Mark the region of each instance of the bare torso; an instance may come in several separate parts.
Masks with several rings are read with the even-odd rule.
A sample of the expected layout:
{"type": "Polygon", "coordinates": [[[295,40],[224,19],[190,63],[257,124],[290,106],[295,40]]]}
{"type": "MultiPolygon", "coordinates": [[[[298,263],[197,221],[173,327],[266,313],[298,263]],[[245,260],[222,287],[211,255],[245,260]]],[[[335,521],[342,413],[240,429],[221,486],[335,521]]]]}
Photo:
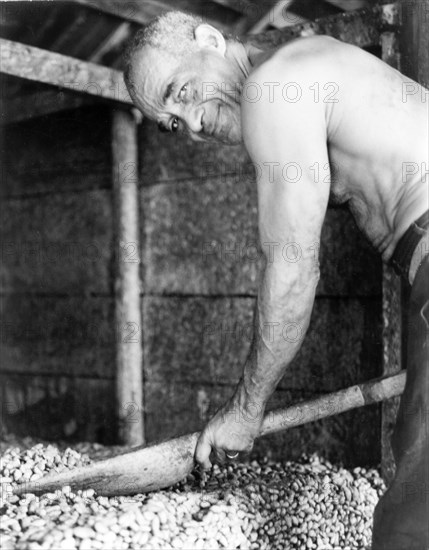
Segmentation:
{"type": "MultiPolygon", "coordinates": [[[[277,80],[283,86],[287,84],[291,66],[305,62],[311,72],[314,66],[314,85],[311,90],[303,89],[301,93],[311,93],[325,111],[327,143],[331,173],[331,199],[339,203],[347,202],[358,225],[386,261],[390,258],[398,241],[412,222],[428,209],[429,98],[426,90],[375,57],[360,49],[327,37],[320,36],[295,40],[273,53],[268,59],[266,54],[261,56],[262,64],[269,64],[275,58],[273,81],[277,80]],[[284,67],[285,80],[279,79],[278,64],[284,67]]],[[[319,177],[328,177],[321,166],[319,177]]],[[[292,87],[289,96],[294,97],[292,87]]]]}

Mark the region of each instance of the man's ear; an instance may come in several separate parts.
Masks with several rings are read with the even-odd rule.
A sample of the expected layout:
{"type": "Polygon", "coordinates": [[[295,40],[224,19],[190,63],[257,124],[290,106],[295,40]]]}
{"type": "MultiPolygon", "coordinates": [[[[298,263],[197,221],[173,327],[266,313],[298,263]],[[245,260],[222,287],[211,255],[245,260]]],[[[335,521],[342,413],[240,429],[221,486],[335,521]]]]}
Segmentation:
{"type": "Polygon", "coordinates": [[[200,48],[209,48],[214,49],[224,56],[226,51],[226,42],[224,37],[220,31],[210,25],[202,23],[196,28],[194,32],[197,43],[200,48]]]}

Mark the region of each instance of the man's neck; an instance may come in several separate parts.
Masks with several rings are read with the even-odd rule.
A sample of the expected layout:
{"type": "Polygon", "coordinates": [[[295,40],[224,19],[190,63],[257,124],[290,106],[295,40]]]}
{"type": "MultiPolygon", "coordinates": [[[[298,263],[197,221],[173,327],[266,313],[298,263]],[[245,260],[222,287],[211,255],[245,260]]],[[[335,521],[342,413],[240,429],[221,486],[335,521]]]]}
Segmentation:
{"type": "Polygon", "coordinates": [[[243,82],[253,70],[254,66],[258,64],[258,60],[263,52],[250,44],[245,45],[238,41],[234,40],[228,40],[226,54],[226,58],[237,66],[242,76],[243,82]]]}

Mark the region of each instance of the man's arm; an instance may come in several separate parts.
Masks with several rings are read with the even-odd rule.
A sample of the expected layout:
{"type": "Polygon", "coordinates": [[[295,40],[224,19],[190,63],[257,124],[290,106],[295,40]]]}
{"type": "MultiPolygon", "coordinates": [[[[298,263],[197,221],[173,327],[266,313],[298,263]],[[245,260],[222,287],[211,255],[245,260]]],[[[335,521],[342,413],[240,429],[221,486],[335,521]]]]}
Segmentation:
{"type": "MultiPolygon", "coordinates": [[[[255,318],[255,333],[251,351],[244,367],[243,376],[231,400],[217,413],[204,430],[197,445],[196,460],[206,467],[210,466],[209,456],[213,447],[223,459],[223,451],[249,451],[260,428],[266,403],[298,350],[308,327],[319,275],[318,252],[321,229],[326,211],[330,187],[325,114],[324,103],[315,103],[309,87],[315,82],[306,78],[304,69],[293,80],[302,88],[302,98],[296,102],[287,102],[279,93],[271,103],[268,96],[255,103],[243,102],[242,107],[244,141],[257,170],[259,229],[262,250],[265,255],[265,265],[259,289],[255,318]]],[[[274,81],[273,75],[263,65],[252,78],[252,82],[264,83],[274,81]]]]}

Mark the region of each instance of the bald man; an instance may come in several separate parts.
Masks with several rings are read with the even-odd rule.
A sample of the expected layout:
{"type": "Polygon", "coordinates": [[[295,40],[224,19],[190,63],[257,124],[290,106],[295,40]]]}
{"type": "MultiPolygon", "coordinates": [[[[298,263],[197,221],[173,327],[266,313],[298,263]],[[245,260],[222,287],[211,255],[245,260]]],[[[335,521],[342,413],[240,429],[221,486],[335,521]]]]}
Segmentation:
{"type": "Polygon", "coordinates": [[[373,550],[427,550],[429,546],[428,526],[429,476],[428,426],[429,392],[428,335],[429,304],[428,287],[429,264],[428,255],[428,104],[427,91],[375,57],[358,48],[322,35],[297,39],[267,53],[234,39],[226,39],[218,30],[194,17],[175,12],[162,16],[136,35],[127,52],[125,81],[135,105],[162,130],[190,136],[194,140],[235,144],[243,142],[256,167],[260,240],[266,259],[258,294],[253,345],[235,393],[208,423],[199,439],[195,455],[198,463],[209,469],[212,450],[220,460],[251,449],[260,429],[266,404],[299,348],[310,321],[319,275],[318,244],[329,198],[337,203],[347,203],[360,229],[382,256],[384,262],[391,263],[412,288],[409,313],[410,323],[407,382],[392,443],[397,467],[393,483],[376,508],[373,533],[373,550]],[[299,327],[297,338],[284,339],[281,328],[273,334],[272,324],[299,327]],[[288,261],[282,253],[287,243],[299,244],[299,261],[288,261]],[[278,243],[267,248],[264,243],[278,243]]]}

